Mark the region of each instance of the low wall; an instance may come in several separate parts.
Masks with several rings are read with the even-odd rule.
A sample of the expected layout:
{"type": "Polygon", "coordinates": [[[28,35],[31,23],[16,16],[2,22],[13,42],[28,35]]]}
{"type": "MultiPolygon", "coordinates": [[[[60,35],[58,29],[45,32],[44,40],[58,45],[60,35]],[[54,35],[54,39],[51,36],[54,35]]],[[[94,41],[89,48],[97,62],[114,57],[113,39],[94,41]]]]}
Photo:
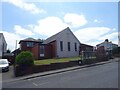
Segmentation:
{"type": "Polygon", "coordinates": [[[29,74],[41,72],[53,70],[60,69],[68,67],[77,66],[78,64],[79,66],[78,61],[71,61],[71,62],[57,63],[53,63],[49,65],[36,65],[28,67],[24,67],[16,66],[15,68],[15,72],[14,73],[16,77],[19,76],[28,75],[29,74]]]}
{"type": "Polygon", "coordinates": [[[95,59],[90,59],[82,60],[82,62],[83,63],[79,64],[79,61],[73,61],[61,63],[53,63],[49,65],[36,65],[28,67],[18,67],[20,66],[15,67],[15,76],[18,77],[16,76],[21,76],[30,74],[35,73],[48,71],[53,70],[60,69],[68,67],[76,66],[81,65],[90,64],[103,61],[107,61],[108,59],[108,57],[104,56],[100,56],[95,59]]]}

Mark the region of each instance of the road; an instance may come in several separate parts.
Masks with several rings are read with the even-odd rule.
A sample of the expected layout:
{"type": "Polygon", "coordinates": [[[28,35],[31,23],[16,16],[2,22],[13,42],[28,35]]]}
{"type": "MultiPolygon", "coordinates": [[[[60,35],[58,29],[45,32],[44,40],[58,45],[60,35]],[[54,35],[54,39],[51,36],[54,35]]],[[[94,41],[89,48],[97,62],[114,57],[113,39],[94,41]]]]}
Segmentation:
{"type": "Polygon", "coordinates": [[[23,80],[16,81],[7,83],[3,83],[3,88],[118,88],[118,62],[113,61],[112,63],[109,63],[101,65],[89,67],[81,69],[74,70],[65,72],[62,73],[49,75],[41,77],[34,78],[23,80]]]}

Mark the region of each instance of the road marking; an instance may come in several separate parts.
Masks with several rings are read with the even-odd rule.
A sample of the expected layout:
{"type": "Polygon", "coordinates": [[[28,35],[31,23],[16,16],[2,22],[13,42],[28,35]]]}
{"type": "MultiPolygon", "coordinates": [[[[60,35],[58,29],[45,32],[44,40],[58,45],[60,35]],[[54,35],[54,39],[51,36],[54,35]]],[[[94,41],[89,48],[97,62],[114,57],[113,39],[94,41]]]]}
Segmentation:
{"type": "Polygon", "coordinates": [[[26,79],[29,81],[31,81],[31,79],[26,79]]]}
{"type": "Polygon", "coordinates": [[[33,85],[38,86],[37,84],[33,82],[33,85]]]}
{"type": "Polygon", "coordinates": [[[38,84],[39,85],[43,85],[48,83],[50,82],[47,82],[38,84]]]}

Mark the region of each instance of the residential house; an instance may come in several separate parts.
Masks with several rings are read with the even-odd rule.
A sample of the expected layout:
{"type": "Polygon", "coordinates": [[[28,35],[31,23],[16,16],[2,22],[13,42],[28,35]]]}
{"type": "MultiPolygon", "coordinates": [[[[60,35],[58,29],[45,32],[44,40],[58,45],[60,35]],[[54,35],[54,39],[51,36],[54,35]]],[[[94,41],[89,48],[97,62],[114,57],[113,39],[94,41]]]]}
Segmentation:
{"type": "Polygon", "coordinates": [[[3,33],[0,33],[0,58],[2,58],[4,54],[7,50],[7,44],[5,39],[3,33]]]}
{"type": "Polygon", "coordinates": [[[27,38],[23,40],[20,40],[19,45],[20,43],[20,50],[23,51],[32,51],[32,48],[37,44],[42,43],[42,40],[38,39],[38,40],[31,38],[27,38]]]}
{"type": "Polygon", "coordinates": [[[38,49],[40,49],[35,47],[37,46],[38,47],[42,42],[43,41],[39,39],[27,38],[23,40],[20,40],[19,45],[20,43],[20,48],[14,51],[13,53],[16,54],[20,53],[22,51],[28,51],[32,52],[36,60],[37,58],[38,60],[38,49]]]}
{"type": "Polygon", "coordinates": [[[22,40],[19,42],[21,51],[25,51],[28,50],[32,52],[35,58],[35,59],[39,59],[54,58],[70,57],[79,56],[79,51],[80,43],[79,41],[68,27],[67,28],[52,36],[42,42],[32,38],[29,38],[22,40]]]}
{"type": "Polygon", "coordinates": [[[118,47],[118,45],[111,42],[110,43],[108,39],[105,40],[105,41],[101,43],[96,45],[97,46],[97,50],[98,48],[100,52],[101,51],[105,52],[103,51],[105,51],[106,54],[112,54],[112,52],[113,48],[118,47]],[[101,50],[100,49],[103,49],[101,50]]]}

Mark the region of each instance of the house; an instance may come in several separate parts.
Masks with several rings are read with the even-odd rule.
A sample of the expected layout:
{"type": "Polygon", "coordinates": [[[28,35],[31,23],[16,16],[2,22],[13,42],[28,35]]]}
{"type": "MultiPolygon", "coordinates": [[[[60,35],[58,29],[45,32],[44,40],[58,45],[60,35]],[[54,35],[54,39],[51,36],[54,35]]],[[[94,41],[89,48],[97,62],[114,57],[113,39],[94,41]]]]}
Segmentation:
{"type": "Polygon", "coordinates": [[[27,51],[25,50],[29,51],[28,50],[32,52],[35,59],[39,59],[54,58],[70,57],[79,56],[79,51],[80,43],[79,41],[69,28],[67,26],[67,28],[54,35],[43,41],[39,40],[39,41],[35,39],[31,38],[29,38],[22,40],[19,42],[20,46],[20,50],[23,51],[27,51]]]}
{"type": "Polygon", "coordinates": [[[38,59],[38,50],[40,49],[35,47],[37,46],[38,47],[43,41],[40,39],[27,38],[23,40],[20,40],[19,45],[20,43],[20,48],[18,49],[13,52],[15,56],[16,55],[18,54],[22,51],[29,51],[33,53],[35,59],[38,59]]]}
{"type": "Polygon", "coordinates": [[[2,58],[4,54],[7,50],[7,44],[5,39],[3,33],[0,33],[0,58],[2,58]]]}
{"type": "Polygon", "coordinates": [[[23,51],[32,51],[32,48],[37,44],[42,43],[42,40],[38,39],[38,40],[31,38],[27,38],[23,40],[20,40],[19,45],[20,43],[20,50],[23,51]]]}
{"type": "Polygon", "coordinates": [[[106,53],[107,54],[112,54],[112,52],[113,48],[118,47],[118,45],[111,42],[110,43],[108,39],[105,40],[105,41],[101,43],[96,45],[97,46],[97,50],[100,51],[102,51],[106,53]],[[101,49],[103,50],[100,50],[101,49]]]}
{"type": "Polygon", "coordinates": [[[43,42],[43,44],[48,44],[52,45],[52,49],[54,53],[54,57],[60,57],[58,58],[65,57],[72,57],[80,55],[79,54],[80,49],[79,51],[80,43],[79,41],[70,29],[68,26],[67,28],[56,34],[50,37],[43,42]]]}
{"type": "Polygon", "coordinates": [[[80,46],[80,51],[89,51],[93,52],[94,50],[94,46],[89,45],[81,43],[80,46]]]}

